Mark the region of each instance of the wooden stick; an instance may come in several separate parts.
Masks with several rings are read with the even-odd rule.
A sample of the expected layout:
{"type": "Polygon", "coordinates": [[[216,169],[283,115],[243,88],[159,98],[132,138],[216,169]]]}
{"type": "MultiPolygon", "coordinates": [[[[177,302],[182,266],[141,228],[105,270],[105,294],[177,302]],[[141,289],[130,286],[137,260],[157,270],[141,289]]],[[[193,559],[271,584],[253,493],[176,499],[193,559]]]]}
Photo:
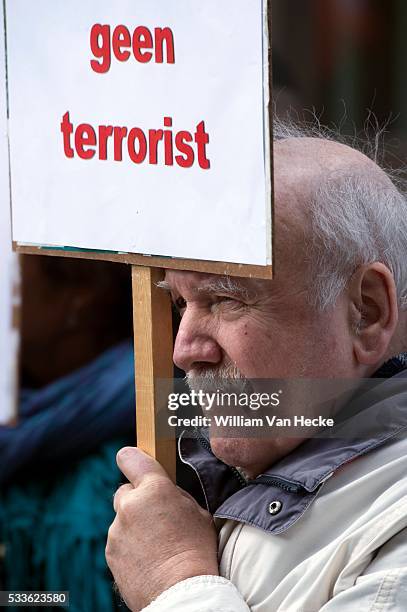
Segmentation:
{"type": "Polygon", "coordinates": [[[172,351],[172,322],[170,297],[167,293],[156,287],[156,283],[163,278],[164,273],[162,269],[139,266],[132,266],[133,300],[136,400],[137,443],[140,448],[158,460],[175,483],[176,477],[176,448],[174,431],[170,429],[166,423],[168,413],[166,409],[168,394],[172,389],[173,370],[172,351]]]}

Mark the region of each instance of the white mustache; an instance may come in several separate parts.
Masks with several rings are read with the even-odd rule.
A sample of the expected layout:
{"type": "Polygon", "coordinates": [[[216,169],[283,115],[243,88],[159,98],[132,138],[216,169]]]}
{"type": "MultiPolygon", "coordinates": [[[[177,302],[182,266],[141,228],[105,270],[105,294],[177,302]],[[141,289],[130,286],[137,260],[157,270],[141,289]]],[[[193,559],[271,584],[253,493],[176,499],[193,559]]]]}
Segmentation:
{"type": "Polygon", "coordinates": [[[240,371],[235,364],[228,364],[217,368],[209,368],[197,372],[193,370],[186,373],[185,381],[191,391],[215,392],[217,390],[228,389],[229,391],[242,392],[246,387],[248,382],[246,378],[240,371]]]}

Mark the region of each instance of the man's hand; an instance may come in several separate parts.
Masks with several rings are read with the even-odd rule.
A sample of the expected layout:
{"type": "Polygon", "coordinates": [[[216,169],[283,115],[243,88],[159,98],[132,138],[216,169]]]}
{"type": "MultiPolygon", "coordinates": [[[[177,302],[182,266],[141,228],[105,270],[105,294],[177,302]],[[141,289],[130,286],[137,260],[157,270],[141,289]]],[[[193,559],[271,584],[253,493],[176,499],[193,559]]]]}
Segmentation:
{"type": "Polygon", "coordinates": [[[211,516],[198,505],[193,498],[173,484],[164,470],[155,460],[136,448],[126,447],[117,454],[117,464],[130,483],[120,487],[114,496],[115,519],[109,530],[106,552],[106,558],[122,596],[129,608],[134,611],[142,609],[160,594],[178,582],[198,575],[218,575],[217,548],[217,537],[211,516]]]}

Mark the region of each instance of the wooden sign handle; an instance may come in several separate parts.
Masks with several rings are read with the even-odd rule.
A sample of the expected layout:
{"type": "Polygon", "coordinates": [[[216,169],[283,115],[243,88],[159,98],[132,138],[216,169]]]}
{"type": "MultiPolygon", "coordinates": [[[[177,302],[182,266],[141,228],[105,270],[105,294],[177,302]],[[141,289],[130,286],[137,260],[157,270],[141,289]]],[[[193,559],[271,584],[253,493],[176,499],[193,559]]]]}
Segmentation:
{"type": "Polygon", "coordinates": [[[171,300],[168,294],[157,287],[156,283],[162,279],[164,274],[162,269],[133,265],[132,270],[134,335],[136,400],[137,445],[160,462],[174,482],[176,481],[176,447],[174,431],[165,426],[167,413],[166,406],[173,376],[173,359],[171,300]],[[158,428],[158,413],[162,409],[160,423],[158,428]]]}

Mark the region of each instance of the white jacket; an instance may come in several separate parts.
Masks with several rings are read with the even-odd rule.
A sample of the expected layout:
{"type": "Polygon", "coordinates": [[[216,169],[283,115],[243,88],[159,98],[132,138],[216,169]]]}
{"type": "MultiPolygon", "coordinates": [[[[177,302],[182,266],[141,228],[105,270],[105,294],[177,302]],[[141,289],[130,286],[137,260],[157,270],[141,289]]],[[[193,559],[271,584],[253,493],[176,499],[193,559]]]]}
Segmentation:
{"type": "Polygon", "coordinates": [[[368,417],[375,423],[364,440],[323,441],[315,466],[315,450],[307,457],[307,442],[299,452],[300,461],[294,461],[291,454],[268,474],[268,483],[278,478],[289,487],[290,483],[302,483],[296,492],[284,491],[275,486],[257,485],[250,494],[250,486],[229,496],[214,514],[219,528],[219,556],[221,577],[203,576],[185,580],[165,592],[146,608],[146,612],[407,612],[407,440],[405,436],[407,424],[407,395],[398,392],[391,397],[392,402],[380,400],[368,417]],[[282,513],[272,516],[268,510],[269,503],[282,500],[282,513]],[[233,520],[233,504],[237,507],[239,515],[233,520]],[[251,505],[251,499],[256,492],[256,503],[251,505]]]}

